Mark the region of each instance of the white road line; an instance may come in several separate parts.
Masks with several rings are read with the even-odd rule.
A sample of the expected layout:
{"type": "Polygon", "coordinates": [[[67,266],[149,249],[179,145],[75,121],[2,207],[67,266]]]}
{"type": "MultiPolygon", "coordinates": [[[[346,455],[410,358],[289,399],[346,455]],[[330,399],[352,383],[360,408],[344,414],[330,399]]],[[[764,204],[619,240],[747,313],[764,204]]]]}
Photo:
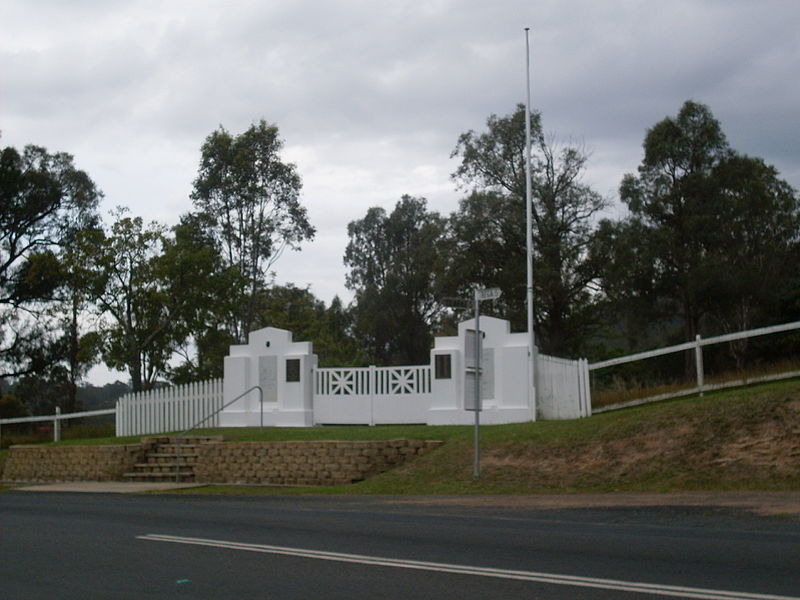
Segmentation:
{"type": "Polygon", "coordinates": [[[490,577],[601,589],[707,600],[800,600],[798,597],[746,593],[635,582],[524,571],[498,569],[460,565],[386,558],[276,546],[155,534],[141,535],[136,539],[215,547],[236,550],[293,556],[305,558],[379,566],[391,567],[490,577]]]}

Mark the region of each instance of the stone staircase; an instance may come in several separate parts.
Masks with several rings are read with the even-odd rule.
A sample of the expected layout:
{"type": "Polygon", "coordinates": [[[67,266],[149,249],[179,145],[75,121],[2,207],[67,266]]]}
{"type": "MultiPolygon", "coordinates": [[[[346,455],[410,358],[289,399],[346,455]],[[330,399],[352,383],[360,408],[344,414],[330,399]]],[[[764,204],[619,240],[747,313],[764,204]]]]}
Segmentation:
{"type": "Polygon", "coordinates": [[[203,444],[223,441],[221,436],[201,436],[169,437],[165,436],[144,438],[141,442],[145,448],[144,462],[136,463],[133,472],[124,473],[125,479],[129,481],[166,482],[172,481],[186,483],[195,481],[195,466],[198,456],[198,447],[203,444]]]}

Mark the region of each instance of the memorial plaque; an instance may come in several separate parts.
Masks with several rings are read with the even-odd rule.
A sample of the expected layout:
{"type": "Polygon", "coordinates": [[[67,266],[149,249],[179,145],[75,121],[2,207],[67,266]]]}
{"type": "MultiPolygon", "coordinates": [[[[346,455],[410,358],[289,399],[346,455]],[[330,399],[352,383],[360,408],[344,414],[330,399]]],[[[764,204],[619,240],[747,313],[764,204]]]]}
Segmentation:
{"type": "Polygon", "coordinates": [[[300,369],[301,363],[300,359],[286,359],[286,382],[300,382],[300,369]]]}
{"type": "Polygon", "coordinates": [[[452,379],[452,363],[451,354],[441,354],[439,355],[435,355],[434,359],[435,363],[435,379],[452,379]]]}
{"type": "Polygon", "coordinates": [[[268,402],[277,402],[278,391],[277,382],[277,356],[259,356],[259,385],[261,386],[263,394],[263,401],[268,402]]]}

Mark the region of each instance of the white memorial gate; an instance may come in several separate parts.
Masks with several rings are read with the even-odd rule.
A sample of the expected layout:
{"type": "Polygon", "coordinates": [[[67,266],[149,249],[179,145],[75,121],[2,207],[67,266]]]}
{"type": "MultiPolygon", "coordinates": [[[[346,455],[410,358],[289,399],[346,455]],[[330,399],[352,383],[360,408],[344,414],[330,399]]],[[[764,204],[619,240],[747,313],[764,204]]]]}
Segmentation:
{"type": "MultiPolygon", "coordinates": [[[[434,425],[471,423],[474,417],[466,409],[466,399],[473,393],[467,375],[467,365],[473,349],[474,319],[460,323],[457,336],[435,338],[429,365],[396,367],[318,368],[311,342],[293,342],[291,332],[270,327],[252,332],[246,345],[232,346],[224,364],[223,402],[227,403],[256,386],[262,390],[251,391],[221,411],[219,426],[308,426],[320,424],[361,424],[424,423],[434,425]]],[[[496,424],[545,419],[567,419],[587,416],[591,413],[588,384],[588,366],[586,362],[537,355],[536,367],[537,415],[533,414],[527,395],[527,333],[510,333],[509,321],[481,316],[482,353],[481,390],[483,424],[496,424]]]]}

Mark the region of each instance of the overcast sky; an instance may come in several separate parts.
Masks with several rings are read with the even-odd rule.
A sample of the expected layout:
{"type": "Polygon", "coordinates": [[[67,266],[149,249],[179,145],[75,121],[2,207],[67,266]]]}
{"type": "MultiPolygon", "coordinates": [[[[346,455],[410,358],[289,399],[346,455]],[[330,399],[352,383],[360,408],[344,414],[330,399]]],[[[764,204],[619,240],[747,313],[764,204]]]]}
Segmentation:
{"type": "Polygon", "coordinates": [[[462,195],[449,178],[457,164],[449,157],[461,132],[482,129],[489,114],[508,115],[525,97],[525,26],[531,27],[533,106],[543,114],[544,128],[563,142],[579,142],[592,154],[584,180],[616,203],[620,178],[638,167],[645,130],[692,99],[709,105],[735,149],[773,163],[794,188],[800,187],[800,27],[800,2],[789,0],[430,0],[326,0],[1,0],[0,9],[0,143],[4,146],[44,145],[49,151],[68,151],[105,193],[103,212],[122,204],[135,214],[170,225],[192,208],[189,198],[203,140],[220,125],[237,134],[262,118],[277,125],[285,142],[284,160],[295,162],[304,181],[303,200],[318,236],[298,253],[287,253],[276,265],[278,281],[306,286],[328,303],[336,293],[346,299],[343,259],[347,224],[377,205],[390,210],[403,193],[428,198],[430,208],[449,215],[462,195]]]}

